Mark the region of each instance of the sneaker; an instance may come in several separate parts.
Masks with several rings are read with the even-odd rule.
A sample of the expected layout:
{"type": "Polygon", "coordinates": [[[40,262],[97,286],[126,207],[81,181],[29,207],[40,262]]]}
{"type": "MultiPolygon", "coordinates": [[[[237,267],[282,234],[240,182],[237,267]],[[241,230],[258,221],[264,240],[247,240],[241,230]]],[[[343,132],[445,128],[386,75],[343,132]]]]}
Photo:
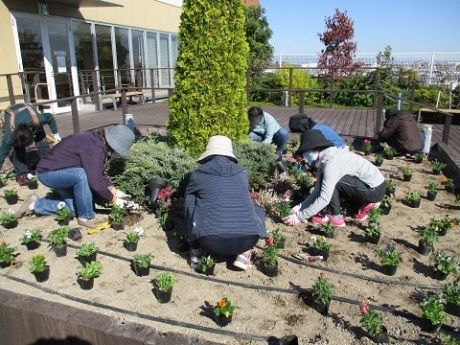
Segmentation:
{"type": "Polygon", "coordinates": [[[246,270],[252,267],[251,259],[252,251],[250,250],[247,251],[237,256],[234,262],[233,261],[233,266],[234,266],[242,270],[246,270]]]}
{"type": "Polygon", "coordinates": [[[108,222],[108,219],[98,219],[100,218],[87,219],[85,220],[81,218],[78,218],[78,224],[85,227],[92,229],[102,226],[108,222]]]}
{"type": "Polygon", "coordinates": [[[334,227],[345,227],[346,225],[345,223],[345,219],[343,215],[341,215],[337,218],[335,218],[330,215],[326,215],[322,217],[320,216],[313,216],[312,218],[312,222],[318,225],[323,225],[329,223],[334,227]]]}
{"type": "Polygon", "coordinates": [[[28,184],[28,180],[26,175],[21,175],[17,177],[16,180],[20,187],[21,186],[27,186],[28,184]]]}
{"type": "Polygon", "coordinates": [[[367,219],[369,211],[374,208],[378,208],[380,206],[380,202],[376,203],[372,203],[365,205],[359,209],[358,213],[354,215],[354,217],[353,218],[360,221],[367,219]]]}
{"type": "Polygon", "coordinates": [[[29,209],[29,206],[37,200],[40,198],[34,193],[29,195],[25,198],[23,203],[14,211],[14,214],[18,219],[29,213],[30,213],[34,210],[29,209]]]}
{"type": "Polygon", "coordinates": [[[201,254],[201,249],[190,249],[190,267],[195,270],[198,270],[200,267],[199,262],[201,254]]]}

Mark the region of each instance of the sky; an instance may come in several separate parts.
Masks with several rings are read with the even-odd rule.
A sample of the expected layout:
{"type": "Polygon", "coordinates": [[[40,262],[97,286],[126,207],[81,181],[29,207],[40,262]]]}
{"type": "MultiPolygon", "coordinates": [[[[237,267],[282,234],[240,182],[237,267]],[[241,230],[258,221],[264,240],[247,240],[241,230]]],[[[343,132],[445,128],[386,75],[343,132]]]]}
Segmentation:
{"type": "Polygon", "coordinates": [[[273,34],[269,42],[274,48],[275,54],[318,54],[324,47],[317,34],[325,31],[325,18],[334,16],[336,7],[342,12],[346,11],[348,16],[354,23],[354,37],[352,41],[358,44],[356,53],[374,53],[383,52],[387,46],[391,47],[393,53],[446,52],[460,52],[460,0],[315,0],[260,0],[261,7],[265,9],[265,15],[273,34]]]}

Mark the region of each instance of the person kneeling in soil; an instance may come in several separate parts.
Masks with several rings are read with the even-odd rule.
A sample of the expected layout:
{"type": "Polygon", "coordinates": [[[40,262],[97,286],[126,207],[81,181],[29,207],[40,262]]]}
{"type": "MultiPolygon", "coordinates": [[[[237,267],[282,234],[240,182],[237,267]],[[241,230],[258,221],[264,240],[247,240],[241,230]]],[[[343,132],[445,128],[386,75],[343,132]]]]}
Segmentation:
{"type": "Polygon", "coordinates": [[[328,141],[320,130],[309,130],[302,134],[299,150],[303,155],[304,159],[311,165],[315,165],[318,171],[315,187],[308,197],[299,205],[294,207],[291,215],[282,219],[286,225],[295,226],[310,219],[314,223],[320,225],[330,223],[335,227],[345,227],[344,216],[340,214],[340,197],[349,200],[353,206],[354,218],[360,221],[365,220],[369,211],[373,208],[379,207],[380,203],[384,196],[386,188],[386,183],[384,177],[377,167],[364,158],[352,152],[346,147],[334,147],[332,142],[328,141]],[[327,212],[323,215],[318,214],[325,208],[327,212]]]}
{"type": "Polygon", "coordinates": [[[265,214],[259,206],[253,204],[250,198],[248,177],[244,168],[238,164],[237,158],[233,155],[232,141],[224,136],[218,135],[210,138],[205,151],[197,160],[201,165],[192,172],[185,193],[186,221],[190,244],[190,266],[197,270],[199,258],[202,254],[218,256],[237,256],[232,265],[246,271],[251,265],[251,250],[261,237],[268,237],[265,227],[265,214]]]}
{"type": "Polygon", "coordinates": [[[60,143],[53,147],[48,155],[39,161],[37,168],[37,177],[42,184],[56,191],[60,197],[55,199],[47,198],[40,198],[35,194],[29,195],[15,213],[18,218],[29,212],[34,211],[38,216],[55,214],[60,208],[65,207],[78,218],[78,224],[90,228],[94,228],[103,225],[107,220],[97,219],[93,207],[93,197],[113,204],[122,205],[126,203],[127,194],[115,188],[105,173],[105,161],[115,153],[126,157],[130,156],[130,148],[135,138],[133,133],[126,125],[117,125],[110,128],[73,134],[63,139],[60,143]]]}

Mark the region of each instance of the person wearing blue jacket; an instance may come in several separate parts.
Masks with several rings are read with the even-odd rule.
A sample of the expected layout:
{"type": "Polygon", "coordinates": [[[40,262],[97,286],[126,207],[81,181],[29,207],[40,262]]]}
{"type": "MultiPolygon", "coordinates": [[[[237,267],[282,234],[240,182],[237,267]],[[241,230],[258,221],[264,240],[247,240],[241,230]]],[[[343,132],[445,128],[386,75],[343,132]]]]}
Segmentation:
{"type": "Polygon", "coordinates": [[[254,106],[248,110],[248,118],[250,123],[250,127],[248,136],[253,141],[271,144],[272,143],[276,145],[276,152],[278,155],[282,155],[286,148],[289,133],[285,128],[281,127],[274,117],[268,113],[262,110],[262,107],[254,106]]]}
{"type": "Polygon", "coordinates": [[[246,171],[239,163],[233,152],[232,143],[230,139],[224,136],[217,135],[210,138],[205,151],[197,160],[201,165],[192,172],[186,188],[185,197],[186,224],[190,245],[190,265],[194,270],[199,268],[199,259],[205,250],[206,255],[225,256],[236,256],[233,265],[240,269],[245,270],[251,267],[251,250],[261,237],[268,237],[265,227],[265,215],[262,209],[251,201],[249,190],[249,183],[246,171]]]}

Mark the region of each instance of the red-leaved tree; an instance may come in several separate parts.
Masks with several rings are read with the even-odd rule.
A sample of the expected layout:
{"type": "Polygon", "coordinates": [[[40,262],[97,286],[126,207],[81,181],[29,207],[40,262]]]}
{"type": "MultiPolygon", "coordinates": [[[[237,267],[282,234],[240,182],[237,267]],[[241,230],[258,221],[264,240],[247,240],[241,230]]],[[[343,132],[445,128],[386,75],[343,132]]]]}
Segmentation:
{"type": "Polygon", "coordinates": [[[336,79],[340,79],[341,77],[353,74],[358,69],[362,66],[362,62],[354,62],[355,52],[357,48],[357,44],[351,41],[354,35],[354,22],[347,16],[347,12],[341,12],[337,8],[334,17],[325,17],[326,30],[322,34],[318,33],[319,39],[325,46],[319,57],[318,67],[324,71],[328,76],[332,76],[336,79]]]}

